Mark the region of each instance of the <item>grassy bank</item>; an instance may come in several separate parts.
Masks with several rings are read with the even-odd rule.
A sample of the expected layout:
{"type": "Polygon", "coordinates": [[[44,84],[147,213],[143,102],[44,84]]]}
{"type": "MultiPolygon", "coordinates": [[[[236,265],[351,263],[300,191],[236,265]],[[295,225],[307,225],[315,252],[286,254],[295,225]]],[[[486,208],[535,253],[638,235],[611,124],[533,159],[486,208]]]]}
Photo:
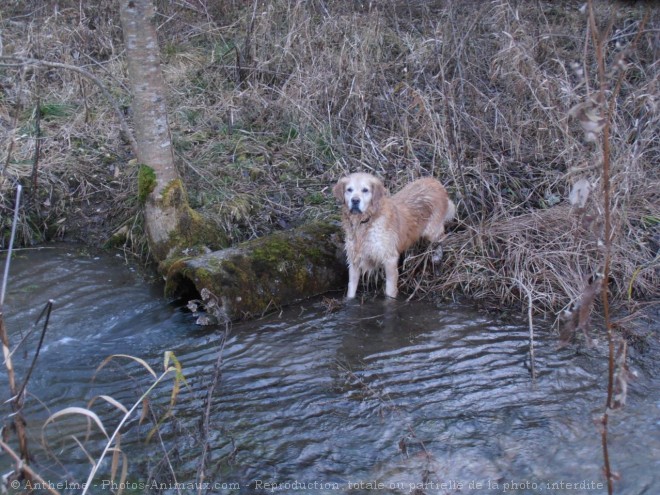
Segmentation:
{"type": "MultiPolygon", "coordinates": [[[[159,3],[163,67],[169,86],[170,125],[180,168],[194,208],[215,222],[235,243],[338,211],[329,188],[344,173],[358,169],[377,173],[393,191],[416,177],[433,174],[444,182],[458,206],[458,218],[446,243],[444,266],[433,268],[422,250],[409,257],[403,270],[408,292],[418,295],[461,293],[506,304],[532,301],[537,310],[557,312],[577,299],[603,262],[601,149],[581,128],[577,113],[596,91],[596,62],[582,2],[381,2],[377,3],[277,1],[249,4],[230,2],[159,3]],[[568,198],[574,184],[584,178],[592,187],[583,207],[570,206],[568,198]]],[[[27,185],[29,201],[23,211],[20,236],[25,244],[61,237],[102,243],[121,227],[129,234],[125,249],[144,257],[137,196],[137,170],[110,103],[88,79],[70,70],[22,65],[6,58],[0,69],[0,141],[0,203],[2,246],[6,243],[15,180],[27,185]]],[[[657,105],[659,11],[646,6],[598,2],[598,18],[609,31],[605,57],[612,89],[621,80],[611,125],[613,243],[611,291],[619,303],[658,299],[660,229],[658,116],[657,105]]],[[[130,114],[117,5],[112,1],[81,10],[79,2],[59,2],[59,9],[30,2],[11,2],[1,10],[3,56],[36,58],[83,67],[102,80],[130,121],[130,114]]]]}

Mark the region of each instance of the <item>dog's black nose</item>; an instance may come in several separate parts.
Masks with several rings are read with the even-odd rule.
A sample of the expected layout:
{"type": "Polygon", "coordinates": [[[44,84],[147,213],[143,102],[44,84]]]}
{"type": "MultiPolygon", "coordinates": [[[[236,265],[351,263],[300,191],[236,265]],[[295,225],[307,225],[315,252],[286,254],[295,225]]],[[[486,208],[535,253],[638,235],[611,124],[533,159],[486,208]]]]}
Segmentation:
{"type": "Polygon", "coordinates": [[[360,199],[358,198],[352,198],[351,200],[351,204],[356,206],[359,205],[360,201],[360,199]]]}

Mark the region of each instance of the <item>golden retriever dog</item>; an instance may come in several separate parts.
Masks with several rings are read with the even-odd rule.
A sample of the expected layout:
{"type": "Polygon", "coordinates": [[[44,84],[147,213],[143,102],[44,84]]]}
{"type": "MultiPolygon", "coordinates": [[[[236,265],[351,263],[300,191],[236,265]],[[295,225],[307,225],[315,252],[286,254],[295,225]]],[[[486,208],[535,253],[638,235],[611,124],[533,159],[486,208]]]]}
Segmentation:
{"type": "Polygon", "coordinates": [[[339,180],[333,189],[333,194],[342,204],[342,223],[345,234],[345,248],[349,267],[348,300],[355,297],[359,280],[362,274],[384,267],[386,279],[385,295],[394,299],[398,292],[398,261],[401,254],[420,239],[424,238],[431,242],[439,242],[444,235],[444,225],[454,217],[455,207],[442,184],[433,178],[422,178],[407,185],[391,197],[379,178],[367,173],[355,173],[339,180]]]}

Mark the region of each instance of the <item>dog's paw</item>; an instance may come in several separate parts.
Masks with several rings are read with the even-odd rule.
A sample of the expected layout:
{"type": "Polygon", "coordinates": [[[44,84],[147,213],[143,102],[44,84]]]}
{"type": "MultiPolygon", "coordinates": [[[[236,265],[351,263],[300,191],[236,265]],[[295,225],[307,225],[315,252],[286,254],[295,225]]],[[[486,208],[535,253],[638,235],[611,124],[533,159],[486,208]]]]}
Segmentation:
{"type": "Polygon", "coordinates": [[[442,246],[439,246],[434,249],[431,259],[432,263],[436,265],[440,263],[441,263],[443,255],[443,250],[442,246]]]}

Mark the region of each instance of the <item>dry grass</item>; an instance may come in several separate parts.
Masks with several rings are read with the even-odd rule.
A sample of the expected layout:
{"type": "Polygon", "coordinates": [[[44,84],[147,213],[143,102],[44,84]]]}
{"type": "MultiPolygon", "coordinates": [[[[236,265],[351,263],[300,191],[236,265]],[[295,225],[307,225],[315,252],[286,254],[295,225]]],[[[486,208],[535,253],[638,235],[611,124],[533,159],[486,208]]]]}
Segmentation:
{"type": "MultiPolygon", "coordinates": [[[[446,241],[445,266],[433,268],[424,254],[407,259],[404,279],[416,294],[464,292],[478,298],[490,298],[512,305],[532,294],[536,309],[556,312],[574,300],[602,261],[599,205],[600,171],[598,146],[584,142],[584,132],[568,112],[594,94],[595,66],[580,2],[414,2],[385,1],[362,6],[353,2],[276,1],[249,5],[229,1],[165,3],[160,4],[162,52],[169,87],[170,123],[180,166],[193,205],[238,242],[336,211],[329,187],[341,174],[362,168],[380,175],[393,191],[420,175],[433,175],[444,181],[459,207],[459,221],[446,241]],[[596,184],[586,212],[573,211],[566,203],[571,187],[581,178],[596,184]]],[[[23,242],[35,235],[75,234],[75,225],[95,225],[106,235],[127,223],[137,243],[135,172],[127,163],[131,154],[111,110],[96,88],[77,75],[63,71],[0,67],[4,95],[0,103],[0,124],[3,128],[0,167],[6,163],[9,140],[15,142],[0,187],[2,228],[11,204],[11,180],[26,182],[31,173],[35,144],[33,109],[37,100],[54,104],[48,117],[42,116],[38,200],[24,215],[23,242]]],[[[619,301],[658,298],[659,203],[657,82],[658,10],[654,11],[635,47],[630,47],[644,14],[644,6],[598,3],[601,19],[614,18],[606,59],[613,72],[622,53],[627,64],[612,124],[612,204],[615,233],[611,290],[619,301]]],[[[123,109],[128,104],[117,11],[110,0],[93,12],[80,9],[76,1],[56,13],[26,2],[1,18],[5,55],[33,55],[52,61],[82,65],[104,80],[123,109]],[[31,19],[18,14],[35,11],[31,19]]]]}

